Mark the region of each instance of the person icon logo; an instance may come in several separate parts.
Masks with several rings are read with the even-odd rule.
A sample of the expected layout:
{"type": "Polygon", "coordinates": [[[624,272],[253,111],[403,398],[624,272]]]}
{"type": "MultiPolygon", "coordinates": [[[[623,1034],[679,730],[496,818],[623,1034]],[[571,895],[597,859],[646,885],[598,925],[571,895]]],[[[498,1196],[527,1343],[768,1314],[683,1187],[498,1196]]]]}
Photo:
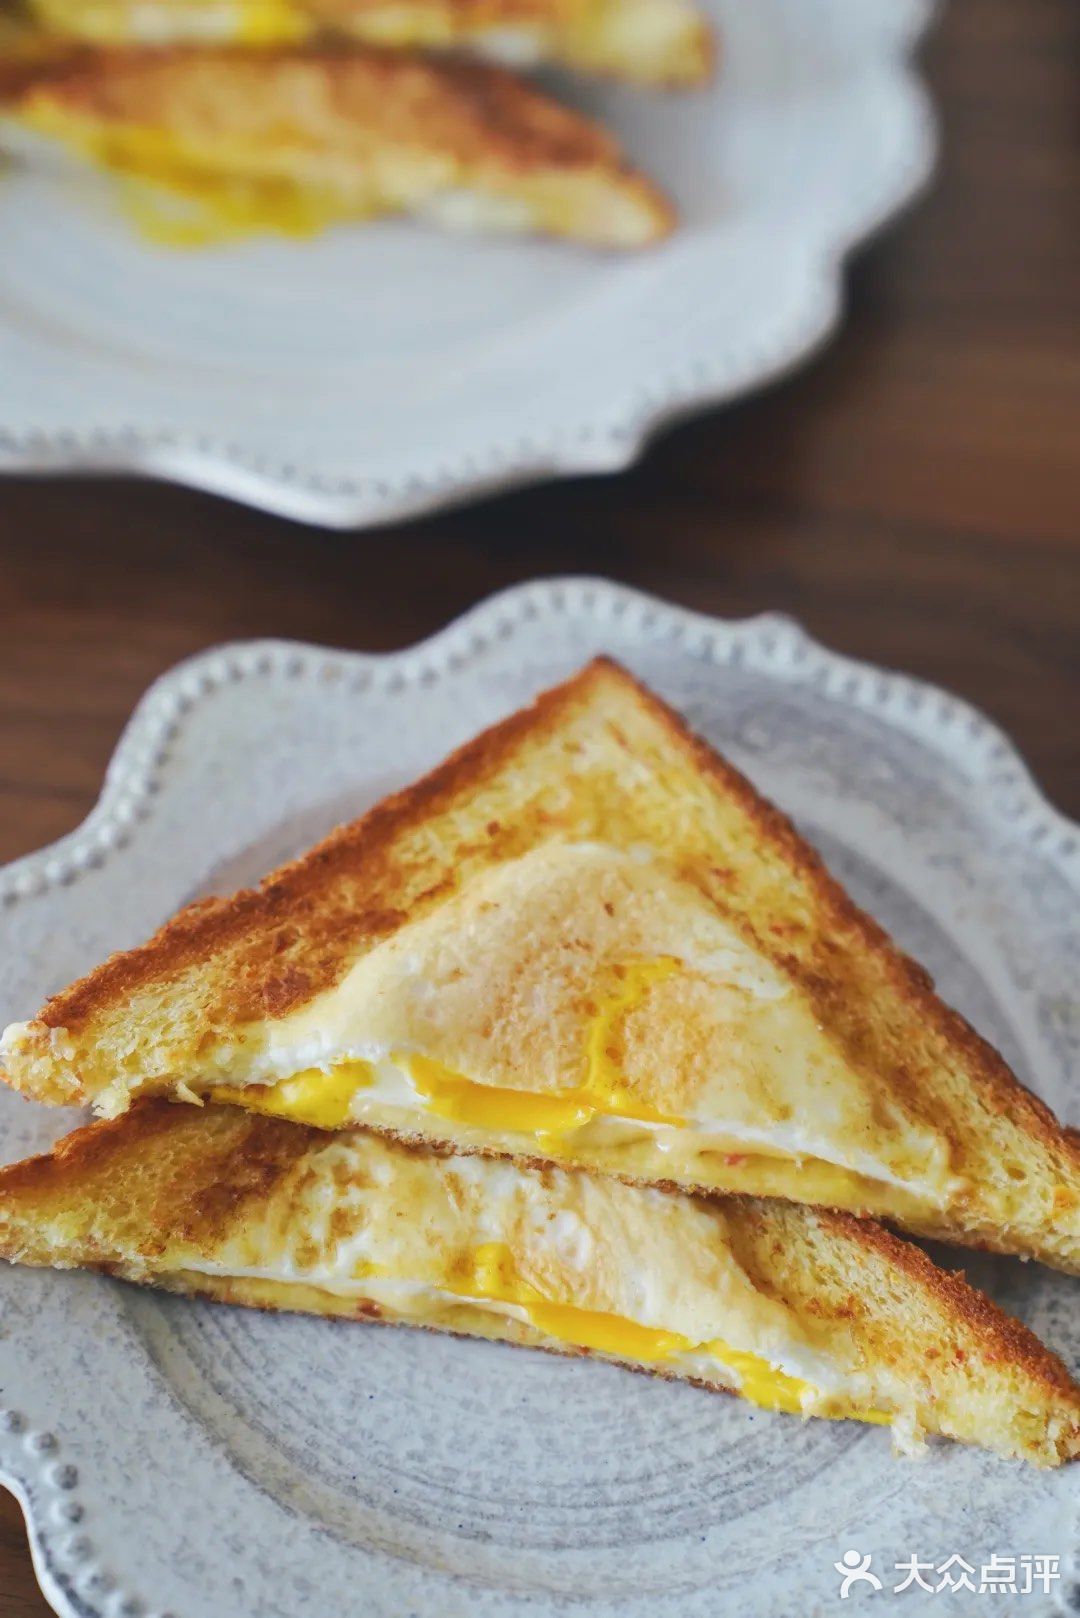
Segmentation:
{"type": "Polygon", "coordinates": [[[852,1548],[843,1553],[842,1559],[833,1566],[841,1576],[840,1599],[847,1599],[854,1585],[861,1583],[869,1584],[873,1591],[879,1591],[883,1588],[881,1581],[870,1569],[872,1557],[868,1552],[865,1556],[852,1548]]]}

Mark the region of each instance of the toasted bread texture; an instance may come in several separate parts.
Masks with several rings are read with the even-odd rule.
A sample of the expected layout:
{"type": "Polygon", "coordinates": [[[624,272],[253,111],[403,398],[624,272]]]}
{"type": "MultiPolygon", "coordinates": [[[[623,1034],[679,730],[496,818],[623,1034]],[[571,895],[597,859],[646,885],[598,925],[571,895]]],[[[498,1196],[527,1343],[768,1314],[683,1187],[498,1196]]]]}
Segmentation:
{"type": "Polygon", "coordinates": [[[715,50],[710,26],[691,0],[32,0],[33,14],[58,37],[104,44],[225,43],[274,44],[304,42],[327,32],[381,46],[469,50],[517,67],[550,61],[647,85],[695,85],[709,78],[715,50]]]}
{"type": "Polygon", "coordinates": [[[615,664],[601,660],[461,749],[433,773],[248,891],[188,908],[142,947],[119,955],[48,1002],[33,1022],[11,1026],[0,1047],[10,1083],[47,1102],[89,1102],[109,1114],[143,1091],[205,1094],[330,1127],[355,1123],[456,1148],[551,1161],[648,1183],[775,1196],[879,1216],[919,1233],[1080,1268],[1080,1155],[1074,1133],[1064,1130],[831,877],[792,826],[667,708],[615,664]]]}
{"type": "Polygon", "coordinates": [[[673,226],[672,207],[653,185],[628,165],[614,139],[600,126],[500,68],[475,62],[360,46],[335,48],[316,46],[76,50],[23,79],[5,97],[6,114],[32,133],[122,178],[130,204],[147,229],[179,244],[267,229],[296,234],[385,214],[409,213],[455,228],[552,234],[603,247],[635,247],[657,240],[673,226]]]}
{"type": "Polygon", "coordinates": [[[1062,1365],[1029,1334],[956,1276],[939,1271],[921,1251],[851,1216],[747,1198],[700,1201],[573,1172],[442,1154],[353,1130],[330,1136],[305,1126],[215,1106],[198,1109],[147,1099],[120,1119],[79,1130],[47,1155],[0,1171],[0,1255],[23,1264],[98,1268],[131,1280],[238,1303],[412,1324],[605,1358],[742,1394],[773,1409],[891,1422],[900,1447],[917,1445],[923,1433],[945,1434],[1047,1466],[1072,1458],[1080,1442],[1080,1394],[1062,1365]]]}

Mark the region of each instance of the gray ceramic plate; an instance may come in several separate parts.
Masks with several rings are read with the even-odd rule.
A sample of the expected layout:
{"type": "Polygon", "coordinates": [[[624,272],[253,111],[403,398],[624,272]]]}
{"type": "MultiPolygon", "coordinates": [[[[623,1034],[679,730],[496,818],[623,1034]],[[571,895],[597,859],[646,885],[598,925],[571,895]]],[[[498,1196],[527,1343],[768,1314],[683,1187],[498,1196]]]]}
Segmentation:
{"type": "MultiPolygon", "coordinates": [[[[854,1595],[888,1605],[899,1561],[964,1559],[976,1588],[988,1560],[1041,1554],[1060,1556],[1060,1578],[1028,1595],[907,1591],[902,1610],[1048,1613],[1070,1597],[1076,1485],[1072,1471],[1044,1474],[943,1444],[920,1465],[893,1459],[885,1430],[791,1419],[594,1364],[380,1328],[258,1315],[142,1293],[98,1277],[2,1269],[0,1273],[0,1472],[24,1502],[42,1587],[65,1618],[260,1618],[560,1614],[662,1618],[793,1618],[839,1608],[836,1563],[849,1548],[870,1556],[884,1590],[854,1595]]],[[[433,762],[449,748],[603,648],[626,660],[792,813],[864,904],[932,969],[942,989],[1072,1123],[1080,1123],[1080,1100],[1068,1081],[1078,1045],[1080,835],[1043,802],[1007,741],[954,698],[825,652],[783,618],[717,623],[599,582],[530,585],[488,602],[425,645],[388,658],[272,643],[223,647],[174,670],[147,694],[117,750],[100,804],[74,836],[0,873],[0,1020],[20,1015],[111,948],[135,942],[185,898],[257,877],[273,862],[433,762]]],[[[976,1259],[970,1271],[1075,1365],[1080,1357],[1076,1284],[1029,1265],[976,1259]]],[[[44,1147],[75,1120],[5,1093],[0,1098],[4,1157],[44,1147]]]]}

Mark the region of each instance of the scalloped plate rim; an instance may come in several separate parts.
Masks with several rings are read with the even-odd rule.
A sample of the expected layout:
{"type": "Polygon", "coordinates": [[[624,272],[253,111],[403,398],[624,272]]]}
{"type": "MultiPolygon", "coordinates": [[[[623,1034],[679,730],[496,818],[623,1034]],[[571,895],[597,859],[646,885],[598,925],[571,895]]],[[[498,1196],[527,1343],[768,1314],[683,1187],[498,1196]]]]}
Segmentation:
{"type": "MultiPolygon", "coordinates": [[[[40,868],[69,856],[107,825],[126,793],[124,778],[140,762],[142,735],[160,724],[185,683],[196,683],[223,659],[240,654],[252,662],[262,658],[312,657],[348,668],[394,671],[453,647],[457,640],[475,639],[489,626],[538,602],[557,610],[566,591],[592,592],[596,600],[618,601],[661,616],[677,631],[760,638],[769,635],[810,657],[837,677],[872,676],[894,699],[915,692],[923,702],[932,701],[968,729],[971,740],[998,757],[1001,769],[1022,793],[1028,815],[1070,843],[1080,840],[1080,823],[1058,809],[1044,793],[1023,756],[1004,729],[973,703],[932,682],[839,652],[812,636],[793,615],[774,610],[732,619],[697,611],[602,576],[560,575],[513,585],[487,596],[436,631],[403,648],[382,652],[337,648],[277,636],[229,640],[191,654],[157,676],[138,699],[119,736],[105,768],[102,789],[91,809],[74,828],[51,842],[0,866],[0,902],[40,868]]],[[[1080,885],[1080,848],[1057,850],[1055,857],[1073,882],[1080,885]]],[[[919,733],[927,740],[925,723],[919,733]]]]}

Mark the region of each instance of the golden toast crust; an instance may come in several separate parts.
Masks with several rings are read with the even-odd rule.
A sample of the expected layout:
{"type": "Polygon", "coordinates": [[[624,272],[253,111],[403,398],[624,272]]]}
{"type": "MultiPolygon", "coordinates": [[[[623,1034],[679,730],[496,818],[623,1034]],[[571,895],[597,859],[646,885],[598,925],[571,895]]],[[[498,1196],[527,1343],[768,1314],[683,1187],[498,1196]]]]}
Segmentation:
{"type": "Polygon", "coordinates": [[[616,142],[604,129],[549,99],[504,69],[460,59],[436,59],[403,50],[323,46],[296,48],[239,47],[186,49],[125,46],[72,54],[41,75],[35,87],[72,111],[106,123],[165,129],[179,136],[233,137],[285,144],[295,131],[346,151],[370,134],[440,146],[469,161],[491,157],[513,167],[611,165],[619,157],[616,142]],[[244,96],[244,119],[240,126],[234,96],[244,96]]]}
{"type": "MultiPolygon", "coordinates": [[[[259,1283],[227,1274],[204,1275],[187,1267],[201,1259],[217,1259],[253,1228],[286,1232],[305,1206],[295,1200],[311,1161],[327,1151],[330,1137],[306,1126],[220,1107],[197,1108],[144,1098],[121,1119],[89,1125],[60,1142],[51,1153],[0,1170],[0,1257],[33,1264],[77,1265],[241,1303],[265,1302],[259,1283]]],[[[1062,1363],[1029,1332],[956,1275],[939,1270],[922,1251],[865,1220],[766,1199],[734,1197],[695,1205],[717,1222],[716,1233],[760,1297],[773,1299],[816,1331],[854,1343],[864,1363],[890,1364],[931,1412],[938,1396],[955,1411],[956,1388],[971,1384],[981,1397],[985,1377],[1001,1378],[995,1410],[1026,1413],[1010,1441],[1030,1457],[1052,1464],[1075,1455],[1080,1439],[1080,1393],[1062,1363]]],[[[326,1312],[376,1319],[371,1303],[337,1298],[325,1303],[326,1312]]],[[[391,1151],[404,1164],[440,1159],[435,1151],[398,1144],[391,1151]]],[[[295,1307],[324,1311],[324,1304],[308,1299],[302,1272],[295,1307]]],[[[647,1222],[664,1211],[642,1196],[638,1215],[647,1222]]],[[[994,1433],[959,1432],[1001,1447],[994,1433]]],[[[555,1177],[564,1187],[589,1177],[555,1177]]],[[[520,1171],[545,1177],[547,1165],[520,1171]]]]}
{"type": "Polygon", "coordinates": [[[541,841],[595,835],[632,841],[637,804],[621,779],[645,759],[656,773],[674,772],[669,799],[678,808],[689,785],[699,795],[671,843],[687,877],[793,981],[853,1066],[872,1073],[947,1136],[955,1170],[972,1181],[971,1197],[941,1221],[907,1222],[922,1233],[1043,1257],[1066,1268],[1080,1267],[1076,1222],[1080,1198],[1080,1136],[1063,1128],[964,1019],[937,998],[931,980],[855,905],[786,818],[659,699],[608,659],[602,659],[459,749],[426,777],[390,798],[251,890],[191,905],[140,948],[117,955],[48,1002],[7,1061],[10,1082],[46,1099],[92,1099],[93,1045],[137,997],[161,995],[170,1012],[166,1074],[196,1081],[201,1039],[226,1039],[245,1026],[286,1016],[337,983],[357,957],[454,894],[469,874],[513,859],[541,841]],[[1018,1220],[995,1212],[980,1191],[992,1176],[1009,1173],[1006,1195],[1028,1181],[1034,1199],[1018,1220]],[[715,810],[728,841],[701,832],[699,822],[715,810]],[[506,782],[524,779],[524,796],[506,798],[506,782]],[[588,750],[600,737],[606,749],[601,768],[588,750]]]}
{"type": "MultiPolygon", "coordinates": [[[[666,234],[675,221],[672,206],[655,185],[630,166],[608,130],[500,67],[461,58],[359,44],[212,48],[118,46],[66,53],[12,77],[4,96],[12,112],[40,131],[76,142],[94,154],[102,145],[108,161],[138,173],[137,147],[119,149],[122,138],[169,143],[170,161],[207,177],[231,175],[323,191],[377,212],[391,206],[420,206],[443,193],[463,190],[521,203],[536,212],[534,227],[607,245],[638,245],[666,234]],[[548,213],[561,194],[565,220],[548,213]],[[611,223],[617,209],[625,225],[611,223]]],[[[154,178],[154,161],[146,158],[146,178],[154,178]]]]}
{"type": "MultiPolygon", "coordinates": [[[[403,834],[470,794],[504,767],[524,739],[558,728],[565,710],[587,702],[595,685],[611,680],[633,686],[638,699],[664,727],[672,744],[691,753],[698,770],[738,803],[761,846],[790,868],[808,888],[820,913],[820,931],[851,941],[883,965],[891,991],[964,1058],[969,1075],[1000,1110],[1065,1154],[1080,1170],[1080,1132],[1062,1128],[1047,1106],[1020,1083],[997,1051],[935,993],[931,975],[898,949],[882,928],[854,903],[785,814],[761,796],[740,772],[693,732],[673,709],[611,659],[597,658],[578,675],[463,745],[421,780],[382,801],[357,822],[338,828],[303,856],[269,874],[256,888],[191,903],[142,946],[116,954],[46,1002],[36,1020],[47,1027],[77,1031],[102,1005],[242,942],[250,969],[223,990],[229,1015],[236,1023],[291,1012],[337,981],[359,938],[374,941],[395,931],[408,917],[390,902],[338,911],[327,892],[343,879],[360,882],[370,895],[392,894],[396,882],[395,853],[403,834]],[[302,953],[304,962],[275,973],[274,962],[284,951],[302,953]]],[[[800,958],[785,948],[782,924],[772,926],[774,956],[831,1017],[844,987],[823,974],[809,975],[800,958]]],[[[487,828],[491,860],[513,839],[512,829],[491,823],[487,828]]],[[[455,877],[450,873],[423,893],[424,909],[455,889],[455,877]]]]}
{"type": "Polygon", "coordinates": [[[206,42],[208,22],[223,27],[222,43],[239,39],[265,47],[328,38],[353,39],[379,46],[473,50],[496,57],[508,50],[538,61],[559,61],[579,70],[655,86],[691,86],[707,81],[715,65],[716,43],[710,24],[689,0],[293,0],[291,7],[253,5],[245,27],[232,0],[99,0],[92,8],[75,0],[28,0],[35,17],[54,41],[135,42],[149,19],[154,23],[159,45],[206,42]]]}

